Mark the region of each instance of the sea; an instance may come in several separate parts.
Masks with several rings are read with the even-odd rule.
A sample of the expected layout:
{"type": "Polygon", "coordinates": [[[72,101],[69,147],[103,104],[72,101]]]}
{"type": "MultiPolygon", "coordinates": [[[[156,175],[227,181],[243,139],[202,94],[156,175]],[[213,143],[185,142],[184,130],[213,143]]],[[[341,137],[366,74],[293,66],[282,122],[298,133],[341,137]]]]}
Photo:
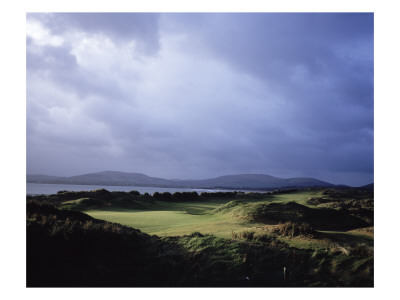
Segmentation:
{"type": "MultiPolygon", "coordinates": [[[[141,194],[148,193],[152,195],[156,192],[162,193],[165,192],[175,193],[176,192],[192,192],[194,191],[198,193],[209,192],[216,192],[220,191],[225,192],[231,192],[234,190],[214,189],[201,189],[179,188],[172,188],[150,187],[128,186],[117,186],[95,185],[79,185],[57,184],[26,183],[26,195],[34,196],[37,195],[48,195],[55,194],[60,191],[90,191],[100,189],[105,189],[111,192],[114,191],[120,191],[124,192],[137,191],[141,194]]],[[[241,190],[239,190],[245,192],[247,191],[241,190]]]]}

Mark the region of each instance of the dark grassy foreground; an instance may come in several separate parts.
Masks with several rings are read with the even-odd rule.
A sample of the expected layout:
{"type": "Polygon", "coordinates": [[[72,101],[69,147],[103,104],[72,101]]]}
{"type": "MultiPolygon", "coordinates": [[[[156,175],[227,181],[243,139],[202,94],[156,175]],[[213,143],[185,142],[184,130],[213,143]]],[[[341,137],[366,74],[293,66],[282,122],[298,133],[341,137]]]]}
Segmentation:
{"type": "MultiPolygon", "coordinates": [[[[219,287],[309,287],[313,286],[356,287],[373,286],[373,240],[356,234],[350,241],[347,233],[321,231],[327,227],[325,218],[339,218],[339,227],[351,220],[348,229],[369,228],[367,217],[356,217],[360,212],[364,216],[370,214],[361,211],[367,207],[356,208],[355,214],[350,214],[348,208],[325,208],[320,212],[329,210],[324,218],[314,218],[314,223],[310,224],[317,208],[299,207],[295,204],[259,203],[231,203],[227,201],[214,213],[226,213],[243,219],[259,218],[267,224],[274,220],[273,231],[245,231],[233,234],[229,239],[195,232],[190,235],[163,237],[145,234],[137,229],[95,219],[81,212],[67,209],[58,209],[64,202],[85,199],[72,204],[76,208],[90,206],[107,206],[110,200],[114,205],[119,201],[122,206],[149,207],[158,203],[149,195],[111,194],[105,190],[74,195],[75,193],[61,193],[57,195],[29,198],[27,205],[27,287],[219,287]],[[291,242],[303,241],[319,242],[329,240],[329,246],[320,248],[300,248],[286,242],[289,237],[291,242]],[[237,210],[242,205],[245,209],[237,210]]],[[[334,195],[324,195],[323,203],[335,203],[334,195]]]]}

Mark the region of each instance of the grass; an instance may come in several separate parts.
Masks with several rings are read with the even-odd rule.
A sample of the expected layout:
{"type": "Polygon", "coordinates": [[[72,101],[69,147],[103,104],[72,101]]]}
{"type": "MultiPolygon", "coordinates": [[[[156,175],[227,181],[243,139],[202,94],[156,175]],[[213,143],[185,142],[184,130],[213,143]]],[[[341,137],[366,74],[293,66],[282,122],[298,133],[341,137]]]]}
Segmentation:
{"type": "MultiPolygon", "coordinates": [[[[206,234],[214,234],[218,236],[225,237],[230,236],[232,231],[240,231],[263,225],[261,222],[250,222],[243,220],[232,219],[230,215],[217,214],[213,212],[222,206],[226,205],[233,199],[228,199],[224,198],[216,199],[211,198],[200,201],[180,202],[170,202],[154,201],[144,209],[134,209],[117,207],[111,206],[98,209],[91,207],[83,211],[92,217],[137,228],[149,234],[164,235],[172,236],[189,234],[196,231],[206,234]]],[[[239,202],[254,203],[268,203],[272,202],[285,203],[294,200],[304,204],[308,198],[314,196],[319,192],[311,191],[300,191],[295,193],[272,195],[266,195],[262,197],[249,198],[246,194],[242,195],[238,194],[235,201],[239,202]]],[[[143,201],[144,205],[148,202],[143,201]]]]}
{"type": "Polygon", "coordinates": [[[171,236],[189,234],[193,232],[198,231],[204,234],[214,234],[218,236],[225,237],[230,235],[232,230],[240,230],[252,227],[263,224],[259,223],[248,223],[235,220],[225,215],[206,213],[204,209],[196,208],[202,212],[201,214],[191,214],[184,210],[194,210],[193,205],[187,206],[180,203],[175,205],[175,210],[142,211],[136,210],[114,211],[100,211],[96,210],[84,211],[89,215],[95,218],[117,223],[139,229],[146,233],[162,236],[166,235],[171,236]]]}
{"type": "MultiPolygon", "coordinates": [[[[272,226],[282,226],[239,221],[231,218],[229,213],[215,213],[216,207],[221,204],[219,200],[194,203],[151,203],[160,210],[144,209],[140,210],[124,209],[120,207],[106,206],[104,210],[90,210],[92,215],[97,213],[99,217],[117,219],[122,222],[142,222],[142,227],[158,232],[161,228],[166,236],[152,236],[133,228],[92,218],[88,214],[68,209],[58,209],[54,206],[28,201],[27,210],[27,286],[153,286],[204,286],[208,287],[251,286],[255,287],[270,286],[373,286],[373,239],[356,233],[330,232],[319,232],[318,238],[310,239],[306,236],[284,236],[267,230],[272,226]],[[207,229],[218,234],[206,234],[207,229]]],[[[88,204],[86,199],[77,201],[68,200],[70,206],[88,204]]],[[[225,201],[227,210],[232,205],[225,201]]]]}
{"type": "Polygon", "coordinates": [[[302,205],[308,206],[312,208],[316,206],[308,203],[309,198],[322,197],[324,191],[320,190],[305,190],[303,191],[299,191],[288,193],[283,193],[273,194],[269,196],[268,201],[271,202],[282,203],[295,202],[302,205]]]}
{"type": "MultiPolygon", "coordinates": [[[[168,202],[151,199],[135,198],[126,198],[127,194],[123,193],[110,193],[114,198],[109,202],[105,201],[103,206],[90,205],[82,206],[82,199],[70,200],[62,203],[62,207],[80,210],[95,218],[117,223],[139,229],[146,233],[164,236],[186,235],[196,231],[206,234],[212,234],[222,237],[229,237],[232,232],[241,232],[265,225],[265,220],[256,216],[269,208],[269,204],[274,203],[278,205],[273,214],[277,215],[277,219],[282,218],[282,213],[287,214],[287,206],[292,202],[303,205],[304,209],[317,207],[307,202],[310,198],[317,198],[322,196],[323,190],[316,190],[307,190],[285,193],[251,195],[247,194],[237,194],[234,199],[225,197],[219,198],[208,197],[204,199],[194,201],[168,202]]],[[[298,213],[294,210],[289,217],[298,213]]],[[[97,192],[100,196],[106,194],[97,192]]],[[[302,207],[298,206],[295,210],[302,207]]]]}
{"type": "MultiPolygon", "coordinates": [[[[279,222],[296,221],[302,223],[310,224],[315,230],[335,230],[335,228],[327,228],[327,224],[334,223],[340,215],[335,209],[331,209],[330,220],[326,221],[326,217],[318,217],[320,205],[310,203],[309,199],[329,197],[333,199],[353,199],[351,192],[342,192],[338,194],[333,190],[315,189],[287,192],[282,192],[270,194],[256,194],[230,193],[228,197],[222,194],[209,195],[189,201],[162,201],[146,195],[100,190],[92,192],[70,192],[60,193],[40,200],[49,201],[61,208],[66,209],[80,210],[94,218],[116,223],[138,229],[145,233],[166,237],[188,235],[194,232],[199,232],[203,234],[212,234],[218,237],[225,238],[231,237],[233,232],[240,236],[243,232],[255,232],[259,234],[266,234],[266,224],[275,224],[279,222]]],[[[347,241],[361,241],[358,237],[366,231],[355,229],[347,233],[343,232],[324,232],[322,238],[311,238],[304,236],[287,237],[282,234],[275,234],[279,240],[294,248],[314,250],[328,249],[336,243],[343,244],[347,241]]],[[[342,223],[352,221],[349,216],[345,216],[342,223]]],[[[354,228],[340,228],[341,230],[354,228]]]]}
{"type": "MultiPolygon", "coordinates": [[[[235,220],[227,216],[216,214],[213,211],[220,206],[230,201],[230,199],[225,199],[208,199],[200,201],[180,202],[169,202],[155,201],[145,209],[125,209],[118,207],[109,206],[101,209],[94,209],[90,207],[83,212],[95,218],[117,223],[139,229],[144,232],[150,234],[155,234],[161,236],[169,236],[190,234],[195,231],[199,231],[205,234],[214,234],[218,236],[225,237],[229,236],[232,230],[240,230],[244,228],[250,228],[262,224],[244,222],[239,220],[235,220]]],[[[259,202],[259,199],[254,200],[250,199],[250,202],[259,202]]]]}

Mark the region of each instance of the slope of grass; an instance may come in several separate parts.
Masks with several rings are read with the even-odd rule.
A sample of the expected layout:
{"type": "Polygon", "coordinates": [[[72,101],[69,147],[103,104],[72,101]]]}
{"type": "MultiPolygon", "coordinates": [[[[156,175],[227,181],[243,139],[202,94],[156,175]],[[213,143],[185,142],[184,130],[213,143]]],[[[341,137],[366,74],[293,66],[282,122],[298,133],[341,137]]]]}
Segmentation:
{"type": "MultiPolygon", "coordinates": [[[[310,189],[301,191],[288,191],[269,194],[251,193],[209,193],[198,195],[192,193],[160,194],[155,198],[148,194],[141,195],[136,192],[110,192],[103,190],[80,192],[61,192],[56,195],[33,197],[39,201],[51,203],[65,209],[80,210],[96,218],[140,229],[144,232],[164,236],[184,235],[196,231],[206,234],[214,234],[221,237],[229,237],[234,232],[241,232],[254,229],[269,224],[291,221],[309,224],[316,229],[329,230],[345,230],[367,225],[344,210],[340,212],[334,209],[322,210],[312,209],[320,207],[318,201],[314,204],[310,204],[310,199],[328,198],[334,201],[348,200],[353,198],[362,200],[370,194],[351,190],[339,191],[332,189],[310,189]]],[[[313,244],[317,250],[322,244],[300,238],[296,243],[299,248],[303,239],[306,247],[313,244]]]]}
{"type": "Polygon", "coordinates": [[[148,235],[138,230],[113,223],[97,220],[83,213],[70,210],[60,210],[52,206],[30,202],[27,206],[27,286],[81,286],[85,287],[98,286],[127,286],[217,286],[221,287],[240,286],[373,286],[373,260],[366,251],[310,251],[291,248],[285,243],[277,242],[275,238],[265,235],[248,234],[240,238],[225,238],[197,233],[188,235],[161,238],[148,235]]]}
{"type": "Polygon", "coordinates": [[[323,189],[311,189],[309,190],[301,190],[293,192],[289,192],[287,193],[283,192],[270,195],[269,199],[267,200],[271,202],[282,203],[295,202],[299,204],[311,207],[315,207],[316,206],[309,203],[308,202],[309,198],[322,197],[323,193],[323,189]]]}
{"type": "Polygon", "coordinates": [[[90,198],[79,198],[81,199],[66,201],[61,204],[61,208],[67,209],[84,210],[90,207],[95,208],[99,208],[103,206],[104,206],[104,202],[102,201],[90,198]]]}
{"type": "MultiPolygon", "coordinates": [[[[96,209],[92,207],[87,207],[84,211],[93,217],[138,228],[147,233],[161,235],[181,235],[188,234],[194,231],[198,231],[209,234],[215,234],[219,236],[230,236],[231,232],[249,229],[262,224],[258,222],[250,222],[243,220],[233,219],[232,217],[214,213],[226,209],[234,196],[236,202],[241,203],[245,201],[248,203],[269,203],[271,201],[271,195],[254,193],[246,194],[236,194],[230,193],[229,197],[223,197],[217,192],[215,197],[211,194],[194,201],[174,202],[170,200],[169,202],[157,201],[152,200],[149,206],[150,200],[144,198],[135,201],[142,201],[144,209],[132,207],[124,209],[117,203],[112,200],[111,205],[96,209]]],[[[314,193],[314,191],[302,192],[299,192],[300,201],[314,193]]],[[[296,199],[298,193],[291,193],[291,199],[296,199]]]]}
{"type": "Polygon", "coordinates": [[[279,222],[294,222],[307,223],[311,225],[315,228],[321,230],[335,229],[339,230],[344,229],[351,229],[368,226],[368,223],[356,217],[351,215],[345,211],[340,211],[332,209],[324,209],[312,208],[293,202],[286,202],[282,203],[278,202],[268,203],[253,203],[249,204],[236,201],[232,201],[215,210],[215,211],[221,213],[229,214],[234,218],[243,220],[252,221],[268,224],[275,224],[279,222]]]}
{"type": "Polygon", "coordinates": [[[145,211],[132,210],[120,211],[100,211],[96,210],[84,211],[89,215],[95,218],[119,223],[128,226],[139,228],[144,232],[150,234],[154,234],[162,236],[167,235],[180,235],[189,234],[195,231],[199,231],[205,234],[215,234],[219,236],[230,236],[232,230],[236,231],[254,227],[262,223],[250,223],[232,219],[228,216],[208,213],[196,214],[192,214],[185,211],[187,209],[185,205],[182,205],[181,210],[145,211]]]}

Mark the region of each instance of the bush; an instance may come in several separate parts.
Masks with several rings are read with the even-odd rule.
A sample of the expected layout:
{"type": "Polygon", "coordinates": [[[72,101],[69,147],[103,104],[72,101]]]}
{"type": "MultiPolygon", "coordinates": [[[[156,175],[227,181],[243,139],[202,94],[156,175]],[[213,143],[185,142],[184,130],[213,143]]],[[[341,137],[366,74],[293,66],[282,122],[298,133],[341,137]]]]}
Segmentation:
{"type": "Polygon", "coordinates": [[[306,223],[302,223],[300,224],[296,222],[287,222],[283,224],[279,224],[278,227],[272,232],[285,236],[295,237],[296,236],[308,236],[313,237],[317,234],[315,230],[308,224],[306,223]]]}
{"type": "Polygon", "coordinates": [[[199,196],[197,192],[193,191],[194,192],[175,192],[172,196],[173,200],[176,201],[194,201],[199,200],[199,196]]]}
{"type": "Polygon", "coordinates": [[[153,198],[160,201],[172,201],[172,194],[168,192],[158,193],[160,192],[156,192],[153,194],[153,198]]]}
{"type": "Polygon", "coordinates": [[[352,255],[364,257],[373,257],[374,253],[374,248],[363,243],[362,244],[358,244],[350,249],[351,256],[352,255]]]}
{"type": "Polygon", "coordinates": [[[140,196],[140,193],[137,191],[135,190],[133,190],[128,193],[134,196],[140,196]]]}
{"type": "Polygon", "coordinates": [[[255,239],[255,231],[244,231],[238,234],[232,231],[232,238],[236,239],[240,239],[253,240],[255,239]]]}
{"type": "Polygon", "coordinates": [[[209,193],[205,192],[201,193],[201,198],[208,199],[215,198],[220,199],[225,198],[223,199],[230,198],[234,198],[237,194],[236,190],[235,192],[213,192],[209,193]]]}
{"type": "Polygon", "coordinates": [[[190,237],[204,237],[204,235],[199,232],[193,232],[193,233],[188,236],[190,237]]]}

